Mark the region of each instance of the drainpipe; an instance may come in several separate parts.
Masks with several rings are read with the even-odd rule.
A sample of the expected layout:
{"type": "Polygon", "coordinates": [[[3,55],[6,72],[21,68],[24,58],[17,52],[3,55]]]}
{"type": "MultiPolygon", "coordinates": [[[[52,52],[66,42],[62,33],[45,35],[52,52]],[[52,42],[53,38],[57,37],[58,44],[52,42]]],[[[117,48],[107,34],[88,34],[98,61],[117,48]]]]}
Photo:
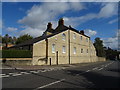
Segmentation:
{"type": "Polygon", "coordinates": [[[48,61],[48,39],[47,38],[45,39],[46,43],[46,65],[48,61]]]}
{"type": "Polygon", "coordinates": [[[70,63],[70,30],[68,30],[68,53],[69,65],[70,63]]]}

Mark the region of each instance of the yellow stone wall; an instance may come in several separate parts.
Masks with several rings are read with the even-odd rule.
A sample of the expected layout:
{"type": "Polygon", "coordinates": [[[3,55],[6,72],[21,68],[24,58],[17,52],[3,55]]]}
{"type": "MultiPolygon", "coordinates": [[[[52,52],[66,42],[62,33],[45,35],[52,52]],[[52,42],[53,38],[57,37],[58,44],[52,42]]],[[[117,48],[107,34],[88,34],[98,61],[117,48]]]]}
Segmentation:
{"type": "Polygon", "coordinates": [[[55,51],[58,51],[58,64],[65,64],[69,64],[69,45],[68,40],[69,42],[68,38],[69,34],[68,36],[69,31],[70,31],[70,62],[71,64],[76,63],[90,62],[94,62],[97,61],[96,52],[94,47],[90,39],[90,38],[87,37],[83,35],[77,33],[71,30],[65,30],[67,31],[62,32],[49,38],[48,39],[48,58],[46,62],[46,41],[44,40],[38,42],[33,45],[33,65],[49,65],[50,63],[50,57],[51,59],[52,65],[53,65],[57,64],[56,61],[56,52],[54,53],[52,53],[52,44],[55,44],[55,51]],[[66,47],[66,51],[64,54],[62,51],[62,47],[64,46],[66,47]],[[62,38],[63,37],[62,35],[64,33],[66,36],[65,42],[62,38]],[[76,54],[72,53],[74,52],[74,47],[76,47],[76,54]],[[76,38],[74,40],[73,37],[75,34],[76,38]],[[83,49],[83,53],[81,53],[81,49],[83,49]],[[80,36],[82,36],[82,40],[81,41],[80,36]],[[86,38],[89,39],[87,43],[86,38]],[[87,54],[87,50],[88,48],[88,52],[87,54]]]}

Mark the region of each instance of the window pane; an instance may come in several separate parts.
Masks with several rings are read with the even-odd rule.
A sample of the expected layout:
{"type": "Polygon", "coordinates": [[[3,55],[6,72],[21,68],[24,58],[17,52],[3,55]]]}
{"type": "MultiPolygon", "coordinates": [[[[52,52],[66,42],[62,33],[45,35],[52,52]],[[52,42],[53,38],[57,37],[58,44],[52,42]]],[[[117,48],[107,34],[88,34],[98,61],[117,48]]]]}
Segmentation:
{"type": "Polygon", "coordinates": [[[74,32],[73,37],[73,39],[76,39],[76,34],[74,32]]]}
{"type": "Polygon", "coordinates": [[[74,47],[74,52],[72,53],[76,54],[76,47],[74,47]]]}
{"type": "Polygon", "coordinates": [[[86,38],[86,42],[88,42],[88,38],[86,38]]]}
{"type": "Polygon", "coordinates": [[[63,32],[62,36],[62,40],[64,40],[65,42],[66,36],[63,32]]]}
{"type": "Polygon", "coordinates": [[[62,48],[62,52],[65,53],[66,51],[66,47],[64,45],[62,48]]]}
{"type": "Polygon", "coordinates": [[[55,44],[52,44],[52,53],[55,53],[55,44]]]}

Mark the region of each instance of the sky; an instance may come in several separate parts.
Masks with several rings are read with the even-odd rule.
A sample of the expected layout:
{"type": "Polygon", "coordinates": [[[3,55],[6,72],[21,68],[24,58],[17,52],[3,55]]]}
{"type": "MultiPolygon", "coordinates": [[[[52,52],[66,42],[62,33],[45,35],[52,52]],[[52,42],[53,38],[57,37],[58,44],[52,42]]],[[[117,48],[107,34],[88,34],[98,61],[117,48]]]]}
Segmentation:
{"type": "MultiPolygon", "coordinates": [[[[66,26],[72,25],[71,26],[74,28],[78,30],[84,30],[86,35],[90,36],[93,42],[96,37],[100,37],[104,42],[104,45],[111,48],[116,49],[118,45],[117,35],[118,27],[118,3],[116,2],[2,2],[2,20],[0,17],[0,30],[2,26],[2,32],[0,32],[3,36],[6,34],[10,34],[8,35],[19,37],[20,35],[29,34],[33,36],[34,37],[41,36],[42,34],[46,29],[48,22],[50,22],[53,24],[53,28],[56,28],[58,24],[58,20],[61,18],[63,18],[66,26]]],[[[1,7],[1,3],[0,5],[1,7]]]]}

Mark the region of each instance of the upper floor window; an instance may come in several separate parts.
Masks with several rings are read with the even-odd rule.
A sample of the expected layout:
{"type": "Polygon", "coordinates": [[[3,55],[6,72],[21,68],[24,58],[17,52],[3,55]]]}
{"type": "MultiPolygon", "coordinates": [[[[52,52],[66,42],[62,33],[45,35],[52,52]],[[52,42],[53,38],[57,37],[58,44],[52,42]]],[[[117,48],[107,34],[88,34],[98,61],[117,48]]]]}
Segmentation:
{"type": "Polygon", "coordinates": [[[86,38],[86,42],[88,42],[88,38],[86,38]]]}
{"type": "Polygon", "coordinates": [[[73,53],[76,54],[76,47],[74,47],[73,53]]]}
{"type": "Polygon", "coordinates": [[[76,39],[76,34],[74,32],[73,37],[73,39],[76,39]]]}
{"type": "Polygon", "coordinates": [[[55,44],[52,44],[52,53],[55,53],[55,44]]]}
{"type": "Polygon", "coordinates": [[[82,40],[82,36],[80,36],[80,40],[82,40]]]}
{"type": "Polygon", "coordinates": [[[64,45],[62,48],[62,53],[66,53],[66,47],[64,45]]]}
{"type": "Polygon", "coordinates": [[[81,53],[83,53],[83,49],[81,49],[81,53]]]}
{"type": "Polygon", "coordinates": [[[63,32],[62,36],[62,40],[64,40],[65,42],[66,36],[63,32]]]}

